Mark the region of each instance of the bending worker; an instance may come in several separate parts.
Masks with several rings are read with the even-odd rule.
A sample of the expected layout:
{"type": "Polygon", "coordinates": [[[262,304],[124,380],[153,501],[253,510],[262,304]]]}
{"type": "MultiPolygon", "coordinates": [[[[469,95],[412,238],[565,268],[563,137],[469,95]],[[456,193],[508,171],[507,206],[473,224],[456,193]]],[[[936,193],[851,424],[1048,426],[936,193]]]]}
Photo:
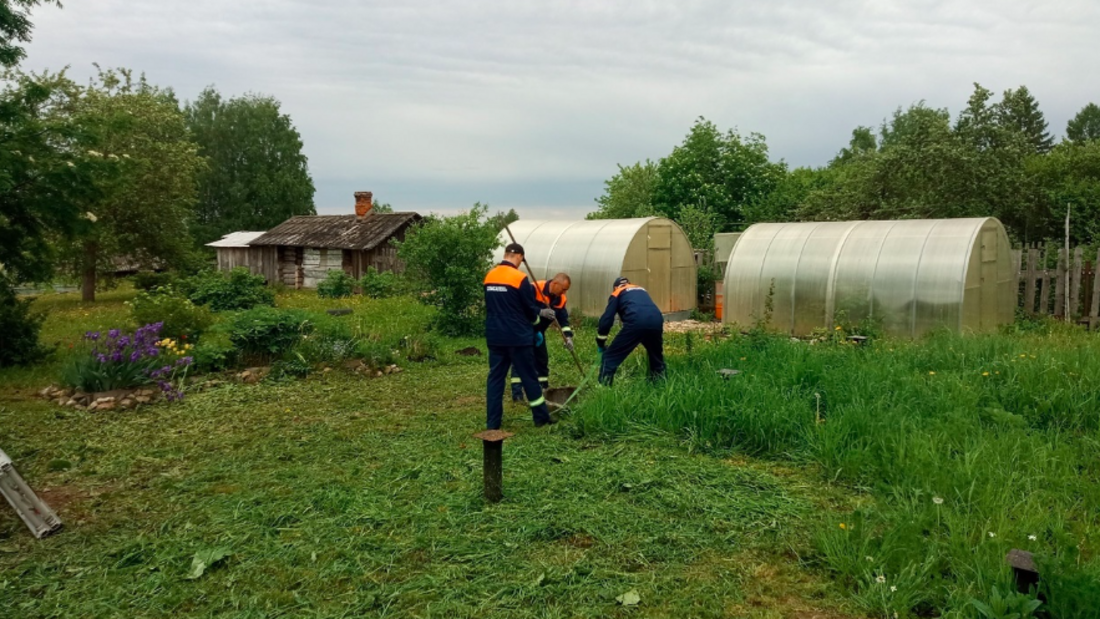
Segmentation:
{"type": "Polygon", "coordinates": [[[540,308],[536,301],[534,289],[527,277],[517,268],[522,261],[524,252],[521,245],[513,243],[505,247],[504,261],[489,272],[484,280],[484,292],[487,314],[485,326],[490,368],[487,380],[487,430],[500,429],[502,421],[504,389],[509,367],[514,367],[526,392],[536,428],[555,422],[550,415],[537,378],[534,359],[535,329],[541,318],[554,317],[553,310],[540,308]]]}
{"type": "Polygon", "coordinates": [[[602,361],[599,379],[601,383],[610,385],[619,366],[640,343],[645,348],[648,355],[648,371],[650,380],[663,377],[665,366],[663,355],[663,316],[644,288],[631,284],[626,277],[618,277],[613,284],[613,290],[604,313],[599,320],[597,334],[597,346],[602,354],[602,361]],[[621,318],[622,328],[608,348],[606,342],[616,315],[621,318]]]}
{"type": "MultiPolygon", "coordinates": [[[[541,318],[536,327],[536,341],[534,350],[535,364],[538,380],[542,389],[547,389],[549,385],[549,358],[545,334],[556,319],[564,336],[564,345],[569,352],[573,352],[573,332],[569,324],[566,293],[571,285],[571,280],[567,274],[559,273],[550,280],[539,280],[534,284],[535,297],[540,309],[551,309],[554,314],[554,319],[541,318]]],[[[512,398],[514,402],[522,399],[521,378],[513,365],[511,378],[512,398]]]]}

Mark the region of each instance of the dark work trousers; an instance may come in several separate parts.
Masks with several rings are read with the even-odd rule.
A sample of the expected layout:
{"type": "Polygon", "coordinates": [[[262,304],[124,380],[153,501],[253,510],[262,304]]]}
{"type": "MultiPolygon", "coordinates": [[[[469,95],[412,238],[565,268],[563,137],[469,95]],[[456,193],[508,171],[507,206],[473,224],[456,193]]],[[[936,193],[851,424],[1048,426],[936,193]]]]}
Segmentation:
{"type": "MultiPolygon", "coordinates": [[[[549,362],[547,345],[545,339],[542,343],[534,347],[534,355],[535,369],[537,373],[537,378],[541,388],[545,390],[549,387],[548,381],[549,377],[549,362]]],[[[514,364],[511,370],[511,385],[512,399],[515,401],[521,400],[523,396],[522,389],[522,379],[514,364]]]]}
{"type": "Polygon", "coordinates": [[[513,367],[518,373],[527,396],[535,424],[539,425],[550,422],[550,415],[536,375],[533,346],[497,346],[489,345],[489,371],[487,379],[487,429],[500,429],[503,416],[503,397],[509,368],[513,367]]]}
{"type": "Polygon", "coordinates": [[[601,383],[610,385],[618,368],[639,344],[645,348],[648,355],[648,370],[650,379],[660,378],[664,375],[665,367],[663,356],[663,328],[647,329],[624,327],[613,340],[603,355],[599,379],[601,383]]]}

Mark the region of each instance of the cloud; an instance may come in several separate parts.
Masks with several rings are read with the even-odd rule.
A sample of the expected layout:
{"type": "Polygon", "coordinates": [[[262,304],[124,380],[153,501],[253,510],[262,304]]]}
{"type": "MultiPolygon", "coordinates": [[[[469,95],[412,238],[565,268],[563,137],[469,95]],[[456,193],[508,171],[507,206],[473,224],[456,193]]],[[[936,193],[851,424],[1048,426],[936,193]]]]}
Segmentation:
{"type": "Polygon", "coordinates": [[[701,114],[723,126],[766,135],[773,155],[795,165],[822,165],[845,143],[855,125],[876,125],[897,107],[921,101],[958,111],[977,81],[997,92],[1026,84],[1039,99],[1054,133],[1099,90],[1100,76],[1074,68],[1092,56],[1100,29],[1100,4],[1078,0],[1041,4],[1021,0],[960,2],[843,0],[831,3],[796,0],[766,3],[701,0],[678,2],[603,0],[553,2],[525,0],[362,2],[163,0],[142,3],[100,0],[35,10],[36,35],[27,64],[31,68],[74,65],[74,73],[90,73],[90,62],[145,71],[153,82],[172,87],[186,100],[210,83],[229,95],[252,91],[276,96],[302,133],[322,208],[344,205],[347,189],[394,188],[386,200],[404,208],[465,207],[476,194],[512,205],[528,216],[552,209],[586,212],[617,164],[665,156],[701,114]]]}

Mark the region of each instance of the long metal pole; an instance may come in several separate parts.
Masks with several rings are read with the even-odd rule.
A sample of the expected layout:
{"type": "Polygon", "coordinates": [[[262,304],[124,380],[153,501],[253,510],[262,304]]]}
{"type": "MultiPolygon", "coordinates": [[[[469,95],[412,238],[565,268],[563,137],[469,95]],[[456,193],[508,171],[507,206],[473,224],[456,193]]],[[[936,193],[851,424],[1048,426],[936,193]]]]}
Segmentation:
{"type": "MultiPolygon", "coordinates": [[[[586,374],[575,350],[569,349],[577,367],[578,371],[582,377],[586,374]]],[[[536,283],[537,279],[527,261],[524,254],[522,258],[523,264],[532,280],[532,283],[536,283]]],[[[554,319],[553,324],[562,336],[563,342],[567,342],[568,339],[561,328],[556,319],[554,319]]],[[[504,228],[512,242],[517,243],[515,238],[507,224],[505,224],[504,228]]]]}

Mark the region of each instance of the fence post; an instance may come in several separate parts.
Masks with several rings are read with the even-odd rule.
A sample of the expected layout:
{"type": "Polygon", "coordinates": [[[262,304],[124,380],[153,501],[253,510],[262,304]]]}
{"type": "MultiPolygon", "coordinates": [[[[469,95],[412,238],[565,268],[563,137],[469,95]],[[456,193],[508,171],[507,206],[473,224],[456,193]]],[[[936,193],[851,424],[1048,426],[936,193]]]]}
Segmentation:
{"type": "Polygon", "coordinates": [[[1072,267],[1072,271],[1070,275],[1070,288],[1069,293],[1070,303],[1067,309],[1067,321],[1071,320],[1080,313],[1081,299],[1081,286],[1083,253],[1083,249],[1079,247],[1074,250],[1072,267]]]}
{"type": "Polygon", "coordinates": [[[1025,278],[1024,305],[1025,311],[1029,314],[1034,314],[1036,311],[1036,265],[1038,257],[1038,250],[1033,247],[1027,248],[1027,270],[1025,278]]]}
{"type": "Polygon", "coordinates": [[[1058,265],[1054,271],[1055,282],[1054,289],[1054,317],[1060,317],[1065,316],[1066,306],[1066,275],[1070,272],[1066,267],[1066,252],[1065,247],[1058,249],[1058,265]]]}
{"type": "Polygon", "coordinates": [[[1041,281],[1040,300],[1039,313],[1045,315],[1050,314],[1050,307],[1049,303],[1051,282],[1050,275],[1050,270],[1046,268],[1048,251],[1045,248],[1041,254],[1039,263],[1043,268],[1038,274],[1041,281]]]}

